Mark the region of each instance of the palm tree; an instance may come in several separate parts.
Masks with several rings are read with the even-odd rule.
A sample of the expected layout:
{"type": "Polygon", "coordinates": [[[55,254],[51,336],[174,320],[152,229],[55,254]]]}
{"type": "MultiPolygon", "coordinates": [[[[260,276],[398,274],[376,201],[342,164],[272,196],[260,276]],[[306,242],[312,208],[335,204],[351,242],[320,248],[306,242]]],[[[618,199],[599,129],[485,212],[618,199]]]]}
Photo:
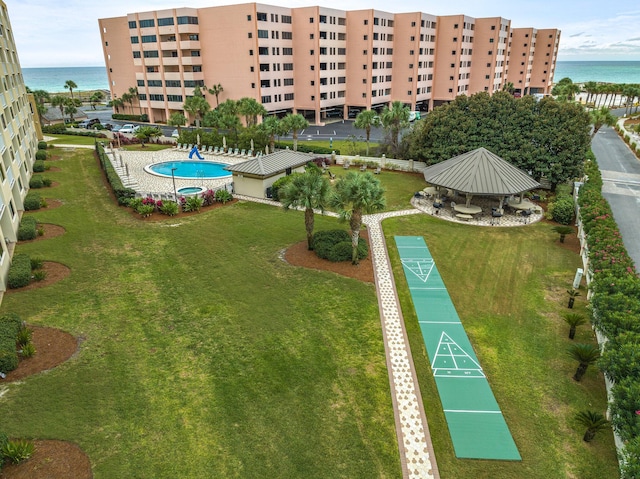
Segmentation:
{"type": "Polygon", "coordinates": [[[585,442],[589,442],[595,437],[596,433],[607,428],[610,422],[601,413],[589,410],[583,410],[576,414],[575,418],[577,422],[586,427],[586,430],[583,439],[585,442]]]}
{"type": "Polygon", "coordinates": [[[121,97],[123,104],[125,103],[129,103],[131,108],[131,112],[133,115],[133,97],[131,94],[127,93],[123,93],[121,97]]]}
{"type": "Polygon", "coordinates": [[[589,365],[594,364],[598,359],[600,355],[600,351],[597,346],[590,344],[573,344],[568,350],[569,356],[579,362],[578,367],[573,377],[574,380],[579,381],[586,372],[589,365]]]}
{"type": "Polygon", "coordinates": [[[513,95],[513,94],[515,90],[514,84],[511,82],[505,82],[503,86],[503,91],[507,92],[513,95]]]}
{"type": "Polygon", "coordinates": [[[71,98],[72,99],[74,98],[73,93],[73,89],[76,88],[77,88],[77,84],[73,81],[71,80],[67,80],[64,85],[64,88],[69,90],[71,98]]]}
{"type": "Polygon", "coordinates": [[[257,124],[257,116],[264,116],[268,113],[264,106],[252,98],[245,97],[238,100],[238,114],[245,116],[245,122],[246,126],[253,126],[257,124]]]}
{"type": "Polygon", "coordinates": [[[580,292],[575,289],[572,288],[571,290],[567,290],[568,296],[569,294],[568,308],[572,310],[575,300],[576,297],[580,296],[580,292]]]}
{"type": "Polygon", "coordinates": [[[595,94],[597,90],[598,86],[596,82],[592,81],[589,81],[584,83],[583,88],[584,86],[584,89],[587,93],[586,103],[589,104],[591,99],[595,94]]]}
{"type": "Polygon", "coordinates": [[[32,92],[36,101],[37,112],[42,125],[42,115],[46,112],[47,108],[45,107],[45,103],[50,101],[50,96],[48,92],[44,90],[36,90],[32,92]]]}
{"type": "Polygon", "coordinates": [[[569,339],[574,339],[576,331],[576,327],[587,323],[586,318],[582,314],[576,313],[567,313],[563,315],[563,320],[570,326],[569,335],[569,339]]]}
{"type": "Polygon", "coordinates": [[[70,120],[73,124],[74,120],[74,114],[78,111],[77,107],[77,103],[72,99],[66,99],[64,106],[64,113],[65,113],[70,116],[70,120]]]}
{"type": "Polygon", "coordinates": [[[141,140],[142,146],[144,149],[145,145],[145,141],[162,136],[162,131],[158,127],[144,126],[136,131],[134,135],[137,138],[141,140]]]}
{"type": "Polygon", "coordinates": [[[593,125],[593,129],[591,137],[593,138],[602,126],[606,125],[611,126],[615,125],[617,118],[613,116],[608,108],[603,106],[599,109],[594,109],[589,112],[590,117],[593,125]]]}
{"type": "Polygon", "coordinates": [[[289,114],[280,121],[282,126],[287,132],[291,131],[293,139],[293,150],[297,152],[298,132],[303,130],[309,126],[309,124],[305,118],[300,114],[289,114]]]}
{"type": "Polygon", "coordinates": [[[274,151],[275,143],[275,137],[280,131],[280,120],[275,116],[269,116],[263,119],[260,125],[260,129],[264,131],[267,136],[269,140],[269,145],[270,151],[274,151]]]}
{"type": "Polygon", "coordinates": [[[350,171],[336,181],[335,190],[330,202],[332,206],[336,207],[341,220],[349,222],[352,241],[352,264],[358,264],[358,244],[363,214],[368,214],[380,211],[385,207],[384,191],[379,180],[370,173],[361,173],[350,171]]]}
{"type": "Polygon", "coordinates": [[[55,96],[51,98],[51,104],[53,107],[57,107],[60,109],[60,113],[63,120],[64,122],[64,110],[66,102],[67,99],[63,96],[61,95],[55,95],[55,96]]]}
{"type": "Polygon", "coordinates": [[[118,114],[120,108],[124,108],[124,102],[122,99],[114,98],[111,103],[112,105],[115,110],[116,114],[118,114]]]}
{"type": "Polygon", "coordinates": [[[93,110],[97,109],[96,108],[96,105],[101,102],[104,98],[104,94],[100,91],[95,91],[91,96],[89,101],[93,110]]]}
{"type": "Polygon", "coordinates": [[[180,135],[181,133],[181,129],[184,125],[186,123],[187,119],[182,113],[178,112],[173,112],[168,119],[167,124],[171,126],[176,126],[178,130],[178,134],[180,135]]]}
{"type": "Polygon", "coordinates": [[[314,209],[318,209],[323,214],[329,197],[330,185],[329,181],[315,164],[308,165],[304,174],[298,174],[278,192],[278,197],[284,209],[287,210],[291,208],[304,208],[305,212],[305,225],[307,237],[308,250],[313,250],[312,242],[314,227],[314,209]]]}
{"type": "Polygon", "coordinates": [[[364,129],[366,133],[366,156],[369,156],[369,147],[371,128],[380,126],[380,119],[378,115],[374,111],[370,110],[366,110],[359,113],[355,119],[354,126],[359,129],[364,129]]]}
{"type": "Polygon", "coordinates": [[[397,154],[399,147],[399,135],[401,130],[409,126],[409,116],[410,110],[400,101],[394,101],[391,106],[391,108],[385,107],[381,115],[381,121],[384,128],[386,130],[390,133],[391,139],[391,144],[394,154],[397,154]]]}
{"type": "Polygon", "coordinates": [[[197,128],[200,128],[200,122],[203,117],[211,108],[209,104],[206,100],[199,87],[195,86],[193,93],[193,96],[188,97],[184,104],[184,110],[195,117],[196,125],[197,128]]]}
{"type": "MultiPolygon", "coordinates": [[[[131,96],[131,101],[132,103],[134,99],[138,102],[140,111],[140,115],[142,115],[142,108],[139,99],[139,93],[137,87],[129,87],[128,92],[131,96]]],[[[133,106],[132,109],[133,111],[133,106]]]]}
{"type": "Polygon", "coordinates": [[[217,84],[208,89],[208,92],[216,97],[216,109],[219,105],[219,96],[224,90],[221,84],[217,84]]]}

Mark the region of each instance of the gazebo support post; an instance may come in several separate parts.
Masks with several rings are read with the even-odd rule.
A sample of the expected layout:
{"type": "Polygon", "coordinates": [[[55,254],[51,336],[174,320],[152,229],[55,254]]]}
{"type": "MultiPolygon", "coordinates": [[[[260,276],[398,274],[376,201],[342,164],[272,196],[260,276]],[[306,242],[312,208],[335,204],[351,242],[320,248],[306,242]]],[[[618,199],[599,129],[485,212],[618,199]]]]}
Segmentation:
{"type": "Polygon", "coordinates": [[[467,193],[466,196],[466,207],[469,207],[470,205],[471,200],[473,196],[472,194],[467,193]]]}

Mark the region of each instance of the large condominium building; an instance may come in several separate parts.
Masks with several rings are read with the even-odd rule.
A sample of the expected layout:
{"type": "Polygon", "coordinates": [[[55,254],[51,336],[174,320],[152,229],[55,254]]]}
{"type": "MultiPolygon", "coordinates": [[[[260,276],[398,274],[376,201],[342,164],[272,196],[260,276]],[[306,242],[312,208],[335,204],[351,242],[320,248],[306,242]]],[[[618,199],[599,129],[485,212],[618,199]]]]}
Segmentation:
{"type": "MultiPolygon", "coordinates": [[[[397,14],[373,10],[342,11],[318,6],[294,8],[249,3],[196,9],[182,8],[129,14],[125,17],[100,19],[99,23],[112,97],[116,98],[137,89],[140,112],[146,112],[152,122],[165,122],[173,112],[183,112],[183,103],[196,87],[222,86],[221,101],[249,97],[261,102],[271,114],[300,113],[313,122],[320,123],[327,117],[353,115],[364,109],[379,109],[395,101],[401,101],[412,109],[427,111],[458,96],[484,91],[491,93],[511,82],[518,94],[550,93],[560,34],[558,30],[512,29],[510,21],[499,17],[475,19],[464,15],[436,16],[418,12],[397,14]]],[[[216,98],[208,93],[210,103],[215,104],[216,98]]]]}
{"type": "Polygon", "coordinates": [[[0,158],[0,291],[5,291],[13,246],[17,239],[17,232],[23,208],[23,201],[27,193],[37,147],[36,130],[34,124],[34,111],[25,87],[10,23],[6,4],[0,0],[0,158]]]}

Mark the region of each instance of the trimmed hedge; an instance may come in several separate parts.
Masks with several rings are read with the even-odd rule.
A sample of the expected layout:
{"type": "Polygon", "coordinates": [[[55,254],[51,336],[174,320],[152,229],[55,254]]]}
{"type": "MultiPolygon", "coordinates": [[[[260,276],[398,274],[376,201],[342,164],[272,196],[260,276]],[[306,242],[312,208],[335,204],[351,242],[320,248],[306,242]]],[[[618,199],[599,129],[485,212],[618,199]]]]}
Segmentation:
{"type": "Polygon", "coordinates": [[[24,207],[25,211],[30,211],[37,210],[41,207],[42,203],[41,196],[34,192],[29,192],[26,196],[24,200],[24,207]]]}
{"type": "Polygon", "coordinates": [[[46,169],[45,162],[42,160],[36,160],[34,163],[33,168],[33,172],[36,173],[40,173],[45,171],[46,169]]]}
{"type": "Polygon", "coordinates": [[[22,323],[20,317],[14,314],[5,314],[0,317],[0,372],[7,373],[17,368],[18,364],[18,358],[16,346],[16,339],[22,323]]]}
{"type": "Polygon", "coordinates": [[[35,155],[36,162],[37,161],[43,161],[47,159],[47,152],[43,150],[38,150],[35,155]]]}
{"type": "Polygon", "coordinates": [[[27,254],[19,253],[14,255],[8,274],[7,286],[11,289],[20,288],[28,285],[31,279],[32,271],[30,258],[27,254]]]}
{"type": "Polygon", "coordinates": [[[42,176],[35,175],[30,179],[29,184],[29,188],[32,189],[38,189],[43,187],[44,185],[42,176]]]}
{"type": "Polygon", "coordinates": [[[556,201],[552,205],[551,212],[553,220],[563,225],[570,225],[573,221],[575,213],[575,208],[573,200],[571,196],[567,195],[563,195],[557,197],[556,201]]]}
{"type": "MultiPolygon", "coordinates": [[[[302,143],[298,140],[297,149],[298,152],[307,153],[313,153],[327,155],[331,155],[335,151],[336,155],[340,155],[340,150],[338,149],[319,146],[309,145],[302,143]]],[[[276,144],[276,148],[285,149],[288,145],[290,149],[293,149],[293,143],[286,143],[280,142],[276,144]]]]}
{"type": "Polygon", "coordinates": [[[43,126],[42,129],[43,133],[56,134],[65,134],[67,129],[65,124],[63,123],[58,123],[56,124],[43,126]]]}
{"type": "Polygon", "coordinates": [[[125,187],[110,161],[104,149],[104,145],[96,141],[95,146],[102,168],[105,172],[106,177],[118,202],[119,205],[127,205],[129,200],[135,196],[135,190],[125,187]]]}
{"type": "Polygon", "coordinates": [[[39,141],[37,147],[38,150],[45,150],[49,147],[48,146],[47,142],[43,141],[39,141]]]}
{"type": "Polygon", "coordinates": [[[30,240],[34,240],[37,236],[37,221],[34,217],[24,215],[19,225],[17,237],[19,241],[30,240]]]}
{"type": "Polygon", "coordinates": [[[626,461],[622,467],[622,477],[629,479],[637,476],[631,471],[640,471],[640,457],[637,452],[640,439],[640,420],[638,412],[640,408],[640,368],[633,365],[640,327],[638,320],[640,316],[640,279],[622,241],[621,236],[609,205],[602,195],[602,177],[592,153],[584,166],[588,180],[580,189],[578,199],[582,224],[589,252],[589,268],[593,278],[589,286],[592,293],[591,300],[593,325],[609,339],[604,346],[603,356],[598,365],[609,379],[617,379],[612,389],[610,409],[613,427],[625,444],[621,454],[626,461]]]}
{"type": "Polygon", "coordinates": [[[116,120],[135,121],[144,122],[148,122],[148,115],[146,114],[139,115],[125,114],[119,114],[115,113],[117,114],[112,114],[112,119],[116,120]]]}

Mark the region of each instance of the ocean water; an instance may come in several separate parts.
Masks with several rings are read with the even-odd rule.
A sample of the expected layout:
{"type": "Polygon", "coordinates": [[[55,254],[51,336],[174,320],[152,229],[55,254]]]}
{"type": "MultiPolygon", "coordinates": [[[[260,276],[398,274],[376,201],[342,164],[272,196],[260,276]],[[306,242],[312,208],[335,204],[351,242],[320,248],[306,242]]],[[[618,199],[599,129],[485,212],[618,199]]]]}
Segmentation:
{"type": "Polygon", "coordinates": [[[74,81],[78,86],[77,91],[84,91],[100,89],[104,90],[108,90],[109,86],[107,74],[105,67],[67,67],[63,68],[22,68],[23,76],[26,85],[32,90],[44,90],[48,92],[53,93],[68,91],[63,86],[68,79],[74,81]]]}
{"type": "Polygon", "coordinates": [[[640,61],[558,61],[554,75],[554,82],[556,83],[562,79],[568,77],[575,83],[591,81],[607,83],[629,83],[640,84],[640,61]]]}
{"type": "MultiPolygon", "coordinates": [[[[52,93],[65,91],[64,85],[67,80],[73,80],[78,86],[78,91],[83,91],[100,89],[109,90],[107,73],[105,67],[66,67],[64,68],[22,68],[23,74],[26,85],[33,90],[41,89],[52,93]]],[[[582,82],[591,81],[613,83],[635,83],[640,84],[640,61],[558,61],[554,77],[555,82],[568,76],[574,82],[582,82]]]]}

